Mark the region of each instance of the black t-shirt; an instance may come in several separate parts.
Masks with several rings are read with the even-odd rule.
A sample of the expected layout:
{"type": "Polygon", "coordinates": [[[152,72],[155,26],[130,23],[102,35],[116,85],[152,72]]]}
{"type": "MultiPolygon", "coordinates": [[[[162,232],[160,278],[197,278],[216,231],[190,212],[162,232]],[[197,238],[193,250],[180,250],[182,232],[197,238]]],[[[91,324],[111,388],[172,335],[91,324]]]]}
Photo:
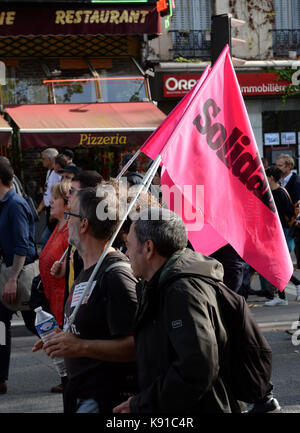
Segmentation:
{"type": "MultiPolygon", "coordinates": [[[[79,338],[86,339],[111,339],[133,334],[133,323],[136,310],[136,295],[135,286],[137,281],[134,277],[130,268],[121,267],[116,267],[104,273],[105,269],[113,263],[120,261],[128,262],[126,256],[118,251],[114,251],[106,256],[97,274],[87,301],[85,299],[78,311],[76,317],[70,331],[79,338]]],[[[88,358],[65,358],[65,362],[67,369],[69,378],[77,377],[98,366],[100,367],[98,377],[98,383],[94,385],[99,387],[99,381],[108,382],[112,375],[118,375],[120,363],[114,363],[88,358]]],[[[94,269],[95,265],[86,270],[82,270],[72,286],[71,293],[65,305],[65,322],[74,309],[78,300],[94,269]]]]}

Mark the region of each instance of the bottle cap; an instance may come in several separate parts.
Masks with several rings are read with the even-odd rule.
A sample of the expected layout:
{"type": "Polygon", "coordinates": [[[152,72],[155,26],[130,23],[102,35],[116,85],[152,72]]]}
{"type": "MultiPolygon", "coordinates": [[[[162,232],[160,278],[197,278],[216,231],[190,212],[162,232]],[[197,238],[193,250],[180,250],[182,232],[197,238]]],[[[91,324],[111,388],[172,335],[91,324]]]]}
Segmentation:
{"type": "Polygon", "coordinates": [[[34,310],[36,313],[40,311],[42,311],[42,307],[40,306],[34,309],[34,310]]]}

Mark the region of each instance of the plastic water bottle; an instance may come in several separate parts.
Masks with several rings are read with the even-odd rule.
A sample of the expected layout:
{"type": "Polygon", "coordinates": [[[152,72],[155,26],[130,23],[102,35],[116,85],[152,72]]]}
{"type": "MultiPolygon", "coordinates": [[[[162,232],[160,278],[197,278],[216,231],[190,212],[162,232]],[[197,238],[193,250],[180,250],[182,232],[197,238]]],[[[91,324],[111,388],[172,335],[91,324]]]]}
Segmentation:
{"type": "MultiPolygon", "coordinates": [[[[36,312],[35,327],[37,331],[43,342],[49,341],[56,333],[55,329],[58,325],[53,315],[42,310],[42,307],[37,307],[34,311],[36,312]]],[[[62,377],[66,376],[67,372],[65,366],[63,357],[56,357],[52,359],[54,363],[59,375],[62,377]]]]}

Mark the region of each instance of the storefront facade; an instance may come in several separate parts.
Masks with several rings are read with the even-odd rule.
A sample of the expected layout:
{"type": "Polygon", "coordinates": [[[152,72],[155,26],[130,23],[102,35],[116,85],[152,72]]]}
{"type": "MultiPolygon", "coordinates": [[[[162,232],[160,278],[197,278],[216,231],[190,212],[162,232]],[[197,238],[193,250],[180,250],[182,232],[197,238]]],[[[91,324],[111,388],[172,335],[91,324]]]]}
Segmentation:
{"type": "MultiPolygon", "coordinates": [[[[292,83],[292,75],[296,79],[298,71],[292,61],[285,61],[278,69],[270,68],[267,62],[259,62],[261,66],[251,66],[251,62],[247,62],[247,67],[236,68],[237,76],[255,137],[261,157],[265,157],[269,164],[273,164],[280,153],[289,153],[294,157],[298,170],[300,166],[300,97],[291,93],[285,98],[285,93],[292,83]],[[290,77],[283,80],[283,76],[290,77]]],[[[151,83],[152,98],[158,102],[158,107],[167,114],[172,110],[179,101],[194,85],[201,75],[206,65],[202,62],[201,66],[186,64],[176,65],[174,61],[156,66],[155,77],[151,83]]]]}
{"type": "Polygon", "coordinates": [[[1,134],[10,132],[10,139],[0,141],[0,153],[10,156],[18,165],[17,171],[25,180],[34,173],[37,177],[44,172],[39,157],[41,149],[52,146],[59,150],[64,147],[74,148],[77,164],[86,169],[98,169],[104,176],[115,175],[122,153],[136,150],[166,117],[152,102],[148,79],[141,66],[145,35],[155,37],[160,33],[160,19],[155,0],[144,2],[125,2],[113,3],[108,1],[103,4],[90,4],[86,2],[12,2],[0,4],[0,60],[5,64],[6,74],[5,85],[1,86],[0,103],[3,108],[0,129],[1,134]]]}

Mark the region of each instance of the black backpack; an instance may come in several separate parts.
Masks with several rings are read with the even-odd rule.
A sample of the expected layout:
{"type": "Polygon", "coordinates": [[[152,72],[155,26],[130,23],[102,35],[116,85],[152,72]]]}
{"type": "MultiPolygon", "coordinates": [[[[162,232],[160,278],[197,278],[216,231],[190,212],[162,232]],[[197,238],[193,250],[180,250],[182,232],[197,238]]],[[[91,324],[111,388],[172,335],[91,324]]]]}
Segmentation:
{"type": "Polygon", "coordinates": [[[228,384],[235,398],[248,403],[254,403],[263,399],[270,388],[270,382],[272,370],[272,351],[270,346],[258,326],[255,319],[244,298],[231,290],[222,282],[197,275],[193,275],[214,287],[216,291],[218,304],[221,312],[228,335],[229,345],[229,360],[230,366],[223,370],[224,379],[228,384]]]}
{"type": "Polygon", "coordinates": [[[223,282],[202,276],[198,274],[188,273],[183,272],[177,275],[167,282],[183,278],[193,278],[205,282],[214,288],[216,292],[216,297],[223,321],[225,327],[228,335],[228,358],[224,364],[220,366],[220,374],[235,398],[237,400],[249,403],[254,403],[258,402],[264,398],[270,389],[270,382],[272,370],[272,349],[263,335],[256,322],[244,298],[228,288],[223,282]]]}

